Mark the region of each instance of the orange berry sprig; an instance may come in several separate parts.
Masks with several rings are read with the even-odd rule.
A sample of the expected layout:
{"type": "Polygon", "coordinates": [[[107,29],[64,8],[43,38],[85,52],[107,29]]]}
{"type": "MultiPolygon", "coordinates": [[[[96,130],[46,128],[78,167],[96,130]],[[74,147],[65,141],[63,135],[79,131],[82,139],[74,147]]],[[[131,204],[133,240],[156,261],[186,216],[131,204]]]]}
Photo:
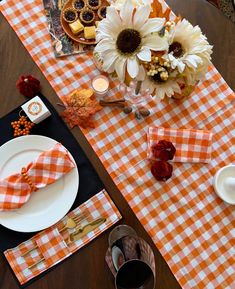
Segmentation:
{"type": "Polygon", "coordinates": [[[18,121],[11,122],[11,125],[14,130],[14,137],[25,135],[27,135],[31,132],[30,131],[34,125],[35,124],[27,120],[28,119],[24,116],[21,116],[18,121]]]}

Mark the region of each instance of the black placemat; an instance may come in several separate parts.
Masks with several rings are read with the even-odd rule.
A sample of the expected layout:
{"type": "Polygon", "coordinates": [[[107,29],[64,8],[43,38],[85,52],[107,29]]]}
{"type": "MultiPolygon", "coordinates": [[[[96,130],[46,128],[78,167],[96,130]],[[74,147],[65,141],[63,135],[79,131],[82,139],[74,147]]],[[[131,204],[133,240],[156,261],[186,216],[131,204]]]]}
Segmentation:
{"type": "MultiPolygon", "coordinates": [[[[71,210],[83,203],[104,188],[103,185],[97,174],[78,143],[68,128],[49,101],[43,96],[39,95],[52,114],[49,118],[34,126],[32,130],[31,134],[47,136],[56,140],[64,145],[68,149],[75,159],[79,172],[79,185],[78,194],[71,210]]],[[[31,237],[37,233],[21,233],[10,230],[0,225],[0,252],[2,252],[9,248],[14,247],[31,237]]],[[[21,107],[19,107],[0,119],[0,146],[13,138],[13,130],[10,124],[13,121],[18,120],[21,107]]],[[[1,159],[0,161],[0,170],[1,168],[1,159]]]]}

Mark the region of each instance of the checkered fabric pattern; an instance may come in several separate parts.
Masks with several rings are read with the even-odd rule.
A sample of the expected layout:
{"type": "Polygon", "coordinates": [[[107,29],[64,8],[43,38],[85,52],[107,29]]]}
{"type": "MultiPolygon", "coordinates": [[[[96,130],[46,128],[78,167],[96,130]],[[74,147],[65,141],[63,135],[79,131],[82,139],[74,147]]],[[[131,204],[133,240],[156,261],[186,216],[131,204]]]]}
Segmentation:
{"type": "Polygon", "coordinates": [[[67,245],[67,244],[61,235],[57,228],[50,228],[40,233],[39,233],[35,241],[36,241],[37,247],[43,257],[45,261],[49,267],[56,264],[61,261],[67,257],[71,254],[67,245]]]}
{"type": "Polygon", "coordinates": [[[150,162],[145,159],[121,174],[116,180],[119,188],[143,225],[164,257],[175,276],[183,288],[209,288],[233,289],[235,284],[234,251],[235,230],[234,207],[223,202],[216,194],[212,185],[213,177],[218,169],[228,164],[235,163],[234,154],[235,117],[233,113],[235,106],[233,102],[205,120],[198,124],[197,128],[210,130],[213,134],[212,153],[212,160],[210,164],[174,163],[173,177],[164,183],[155,181],[150,171],[150,162]]]}
{"type": "Polygon", "coordinates": [[[3,180],[0,180],[0,211],[10,210],[17,209],[24,205],[28,201],[30,197],[32,192],[36,190],[44,187],[54,182],[73,169],[75,165],[68,154],[68,151],[60,143],[56,143],[51,149],[40,154],[38,158],[34,161],[29,164],[25,169],[27,175],[27,179],[21,172],[10,176],[3,180]]]}
{"type": "Polygon", "coordinates": [[[69,256],[98,236],[122,218],[118,210],[105,190],[103,190],[97,194],[80,206],[72,211],[60,221],[52,227],[37,234],[30,239],[22,243],[16,247],[5,251],[4,253],[8,261],[18,280],[21,285],[32,279],[69,256]],[[101,225],[76,242],[70,243],[68,239],[73,230],[62,230],[67,221],[68,217],[72,218],[78,215],[84,215],[84,220],[77,225],[82,226],[87,223],[102,216],[106,218],[106,222],[101,225]],[[23,256],[24,254],[34,248],[30,253],[23,256]],[[30,268],[28,268],[37,262],[38,264],[30,268]]]}
{"type": "MultiPolygon", "coordinates": [[[[105,191],[102,191],[94,197],[89,200],[81,205],[79,207],[68,214],[67,217],[73,218],[78,215],[85,218],[80,222],[81,227],[92,221],[101,217],[106,217],[106,222],[102,224],[97,228],[89,233],[85,236],[78,240],[74,243],[71,243],[69,247],[71,252],[75,252],[76,251],[83,246],[88,243],[102,232],[108,228],[121,219],[121,215],[113,203],[110,197],[105,191]]],[[[64,239],[68,239],[69,235],[68,231],[64,230],[63,235],[64,239]]],[[[63,218],[63,226],[66,224],[67,218],[63,218]]]]}
{"type": "MultiPolygon", "coordinates": [[[[127,116],[117,109],[105,108],[96,115],[96,129],[89,131],[83,130],[84,134],[134,212],[167,262],[181,286],[186,289],[198,288],[209,289],[215,288],[230,289],[235,287],[234,250],[233,252],[235,234],[234,211],[231,206],[223,202],[215,193],[212,186],[212,180],[216,171],[223,166],[235,162],[234,134],[235,120],[233,116],[235,95],[213,65],[209,69],[204,81],[200,82],[190,97],[186,99],[177,101],[169,99],[157,103],[153,100],[148,103],[151,115],[143,120],[136,120],[133,114],[127,116]],[[146,158],[147,144],[147,131],[149,126],[208,130],[213,133],[212,152],[212,161],[208,164],[174,163],[174,170],[172,178],[165,183],[156,181],[151,174],[149,162],[146,158]]],[[[11,0],[1,1],[0,9],[21,40],[32,57],[61,99],[79,87],[87,88],[94,77],[100,73],[95,66],[90,53],[77,56],[69,56],[59,61],[54,58],[42,4],[40,0],[25,0],[24,3],[11,0]]],[[[111,81],[109,97],[119,96],[119,82],[111,81]]],[[[165,10],[167,5],[161,1],[165,10]]],[[[176,17],[171,12],[171,18],[176,17]]]]}
{"type": "Polygon", "coordinates": [[[172,161],[175,162],[181,162],[198,163],[196,162],[209,163],[211,160],[211,153],[212,133],[208,131],[189,129],[176,129],[157,127],[149,127],[147,136],[148,146],[147,153],[147,157],[151,159],[155,159],[152,150],[152,146],[159,142],[161,140],[166,140],[172,142],[176,149],[175,155],[172,161]]]}
{"type": "Polygon", "coordinates": [[[139,245],[141,253],[141,260],[145,262],[149,265],[153,272],[153,273],[155,277],[155,259],[154,254],[151,248],[147,242],[145,240],[141,239],[139,241],[139,245]]]}

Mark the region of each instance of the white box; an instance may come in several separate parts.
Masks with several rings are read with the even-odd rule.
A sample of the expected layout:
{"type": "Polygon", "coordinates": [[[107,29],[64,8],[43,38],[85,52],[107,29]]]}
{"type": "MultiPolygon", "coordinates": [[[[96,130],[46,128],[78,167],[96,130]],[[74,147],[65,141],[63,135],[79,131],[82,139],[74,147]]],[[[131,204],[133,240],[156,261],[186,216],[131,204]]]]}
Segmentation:
{"type": "Polygon", "coordinates": [[[42,121],[51,115],[50,111],[48,110],[46,106],[43,102],[39,96],[36,96],[30,100],[23,105],[21,107],[30,120],[32,122],[36,124],[40,123],[42,121]]]}

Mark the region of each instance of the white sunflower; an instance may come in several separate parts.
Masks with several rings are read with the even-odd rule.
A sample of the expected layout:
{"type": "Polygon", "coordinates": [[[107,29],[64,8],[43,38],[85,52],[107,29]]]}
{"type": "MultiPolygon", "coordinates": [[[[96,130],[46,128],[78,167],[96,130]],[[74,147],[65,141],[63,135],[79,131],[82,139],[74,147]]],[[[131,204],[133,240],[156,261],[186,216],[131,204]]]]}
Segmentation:
{"type": "Polygon", "coordinates": [[[200,69],[205,66],[207,70],[208,63],[210,63],[212,51],[212,46],[208,42],[206,37],[202,33],[201,29],[197,26],[193,27],[187,20],[183,19],[183,20],[172,26],[169,32],[169,47],[168,54],[165,55],[164,58],[169,60],[173,69],[177,68],[180,73],[184,72],[186,68],[192,71],[196,71],[200,66],[200,69]]]}
{"type": "MultiPolygon", "coordinates": [[[[135,8],[143,5],[152,5],[150,4],[154,1],[152,0],[131,0],[132,3],[135,8]]],[[[113,5],[116,9],[120,10],[124,4],[125,2],[125,0],[113,0],[111,1],[111,5],[113,5]]]]}
{"type": "Polygon", "coordinates": [[[166,81],[161,82],[157,81],[155,81],[155,79],[150,77],[146,75],[146,77],[143,83],[142,84],[142,90],[149,89],[149,92],[152,96],[153,97],[157,99],[164,99],[165,96],[169,97],[169,98],[173,96],[176,93],[180,94],[181,93],[181,89],[179,83],[180,82],[176,80],[178,79],[169,79],[166,81]]]}
{"type": "Polygon", "coordinates": [[[203,60],[202,64],[199,65],[196,70],[191,69],[190,67],[186,67],[184,72],[183,75],[186,78],[187,84],[192,85],[194,85],[199,81],[204,79],[208,70],[208,66],[212,63],[207,59],[203,58],[203,60]]]}
{"type": "Polygon", "coordinates": [[[151,50],[156,51],[163,51],[168,49],[168,41],[166,37],[161,37],[155,33],[159,31],[163,28],[165,20],[164,18],[153,18],[149,19],[149,16],[151,9],[150,5],[146,5],[138,7],[134,10],[134,7],[131,1],[127,0],[121,8],[120,13],[114,6],[109,6],[107,9],[106,18],[101,21],[100,22],[97,29],[96,39],[98,43],[95,48],[95,52],[101,54],[103,59],[103,70],[109,73],[116,72],[119,80],[124,81],[126,69],[131,78],[135,78],[139,73],[140,65],[140,61],[148,62],[151,61],[151,50]]]}

